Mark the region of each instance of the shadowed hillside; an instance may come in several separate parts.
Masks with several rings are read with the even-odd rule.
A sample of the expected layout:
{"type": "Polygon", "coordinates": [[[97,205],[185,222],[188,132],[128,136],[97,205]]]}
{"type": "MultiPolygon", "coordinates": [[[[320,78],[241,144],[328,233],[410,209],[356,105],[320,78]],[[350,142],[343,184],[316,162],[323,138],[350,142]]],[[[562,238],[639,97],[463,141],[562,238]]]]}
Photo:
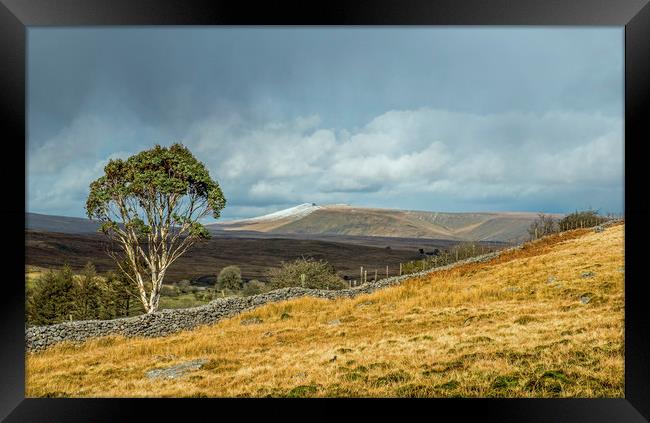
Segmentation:
{"type": "MultiPolygon", "coordinates": [[[[339,242],[335,238],[328,241],[307,239],[259,238],[237,238],[215,235],[213,238],[191,249],[177,260],[167,273],[166,282],[170,283],[210,275],[216,275],[224,266],[235,265],[240,267],[244,278],[266,280],[268,268],[278,267],[282,261],[289,261],[303,256],[326,260],[331,263],[341,276],[350,275],[356,279],[360,266],[385,273],[385,267],[389,266],[390,275],[396,275],[399,271],[399,263],[405,262],[419,258],[418,247],[437,248],[450,247],[443,241],[407,245],[404,239],[401,243],[384,244],[382,240],[376,241],[339,242]],[[386,245],[394,247],[387,249],[386,245]]],[[[65,234],[48,232],[26,231],[26,264],[46,268],[57,268],[67,263],[79,271],[89,260],[95,264],[98,271],[103,272],[117,268],[115,264],[105,251],[106,245],[105,239],[100,234],[65,234]]]]}
{"type": "Polygon", "coordinates": [[[584,229],[552,235],[486,262],[467,264],[410,280],[400,285],[351,299],[326,300],[306,298],[267,305],[213,325],[162,338],[150,339],[99,338],[76,347],[64,344],[27,356],[27,396],[105,396],[109,397],[148,396],[276,396],[521,397],[624,397],[624,282],[623,225],[619,224],[600,232],[584,229]],[[153,376],[168,368],[185,369],[174,379],[157,379],[153,376]]]}

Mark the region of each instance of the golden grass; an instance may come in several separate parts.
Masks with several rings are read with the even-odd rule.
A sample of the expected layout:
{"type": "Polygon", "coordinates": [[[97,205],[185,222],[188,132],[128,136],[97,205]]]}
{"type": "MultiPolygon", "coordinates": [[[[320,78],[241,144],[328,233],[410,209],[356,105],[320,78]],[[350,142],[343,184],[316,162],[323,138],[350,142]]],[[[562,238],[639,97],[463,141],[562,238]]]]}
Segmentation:
{"type": "Polygon", "coordinates": [[[166,397],[303,396],[550,397],[624,397],[624,278],[623,225],[616,225],[599,234],[586,230],[577,230],[544,239],[486,263],[472,264],[416,279],[369,295],[332,301],[307,298],[271,304],[216,324],[158,339],[99,338],[80,345],[59,344],[43,352],[27,355],[27,397],[56,396],[83,397],[166,397]],[[208,364],[177,379],[147,379],[145,371],[195,359],[208,359],[208,364]],[[263,323],[242,326],[240,322],[256,315],[263,323]],[[593,277],[582,277],[584,272],[593,272],[593,277]]]}

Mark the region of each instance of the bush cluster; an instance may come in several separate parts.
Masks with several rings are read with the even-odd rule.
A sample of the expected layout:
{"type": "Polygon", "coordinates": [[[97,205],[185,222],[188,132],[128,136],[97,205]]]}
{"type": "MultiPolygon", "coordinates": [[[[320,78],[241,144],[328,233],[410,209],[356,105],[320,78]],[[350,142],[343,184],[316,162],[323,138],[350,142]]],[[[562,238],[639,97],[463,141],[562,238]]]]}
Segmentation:
{"type": "Polygon", "coordinates": [[[599,215],[599,211],[588,209],[590,210],[578,211],[569,214],[558,220],[554,219],[550,216],[540,213],[538,218],[530,226],[528,230],[531,240],[540,238],[547,235],[554,233],[581,228],[588,228],[597,226],[613,218],[612,216],[605,217],[599,215]]]}
{"type": "Polygon", "coordinates": [[[587,228],[597,226],[609,220],[609,217],[604,217],[599,215],[598,211],[590,210],[585,211],[577,211],[566,216],[559,220],[557,224],[559,231],[563,231],[580,228],[587,228]]]}
{"type": "Polygon", "coordinates": [[[289,262],[282,262],[281,267],[277,268],[271,269],[268,274],[271,289],[290,287],[301,287],[313,289],[343,289],[348,287],[347,283],[337,275],[333,266],[324,260],[317,260],[305,257],[289,262]]]}
{"type": "Polygon", "coordinates": [[[69,320],[110,319],[143,313],[142,305],[135,295],[131,281],[124,275],[111,272],[101,279],[97,274],[95,268],[90,262],[84,268],[80,275],[75,276],[69,265],[57,270],[49,270],[36,280],[34,287],[27,292],[26,315],[27,323],[31,325],[45,325],[58,323],[69,320]]]}

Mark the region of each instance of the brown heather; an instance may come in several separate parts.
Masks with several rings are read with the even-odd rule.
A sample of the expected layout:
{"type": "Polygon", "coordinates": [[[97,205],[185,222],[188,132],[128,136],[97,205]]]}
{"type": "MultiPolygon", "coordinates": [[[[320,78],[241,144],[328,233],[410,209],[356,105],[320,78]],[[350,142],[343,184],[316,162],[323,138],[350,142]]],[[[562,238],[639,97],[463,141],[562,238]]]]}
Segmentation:
{"type": "Polygon", "coordinates": [[[486,263],[471,264],[406,282],[401,285],[352,299],[324,300],[305,298],[268,305],[217,324],[158,339],[99,338],[80,345],[60,344],[27,357],[26,396],[117,397],[351,396],[356,397],[624,397],[624,225],[615,225],[600,233],[582,229],[548,237],[486,263]],[[196,359],[208,359],[208,364],[177,379],[150,379],[144,376],[146,371],[196,359]],[[263,322],[244,326],[239,322],[256,316],[263,322]]]}

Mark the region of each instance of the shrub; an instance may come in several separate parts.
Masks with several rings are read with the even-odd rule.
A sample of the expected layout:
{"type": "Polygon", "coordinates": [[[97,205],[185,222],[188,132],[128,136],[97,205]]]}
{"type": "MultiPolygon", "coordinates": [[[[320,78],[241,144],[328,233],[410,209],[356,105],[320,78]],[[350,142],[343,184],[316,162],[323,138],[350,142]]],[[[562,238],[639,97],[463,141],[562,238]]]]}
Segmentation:
{"type": "Polygon", "coordinates": [[[298,286],[313,289],[345,289],[347,285],[344,280],[337,275],[334,268],[326,261],[303,257],[292,262],[282,262],[281,267],[270,270],[268,275],[272,289],[287,287],[298,286]]]}
{"type": "Polygon", "coordinates": [[[245,284],[242,292],[244,296],[248,296],[260,294],[267,291],[267,287],[264,283],[254,279],[254,280],[249,281],[245,284]]]}
{"type": "Polygon", "coordinates": [[[237,290],[241,289],[242,283],[241,272],[238,266],[231,265],[226,267],[221,270],[217,278],[217,282],[215,286],[217,289],[222,290],[228,289],[231,290],[237,290]]]}

